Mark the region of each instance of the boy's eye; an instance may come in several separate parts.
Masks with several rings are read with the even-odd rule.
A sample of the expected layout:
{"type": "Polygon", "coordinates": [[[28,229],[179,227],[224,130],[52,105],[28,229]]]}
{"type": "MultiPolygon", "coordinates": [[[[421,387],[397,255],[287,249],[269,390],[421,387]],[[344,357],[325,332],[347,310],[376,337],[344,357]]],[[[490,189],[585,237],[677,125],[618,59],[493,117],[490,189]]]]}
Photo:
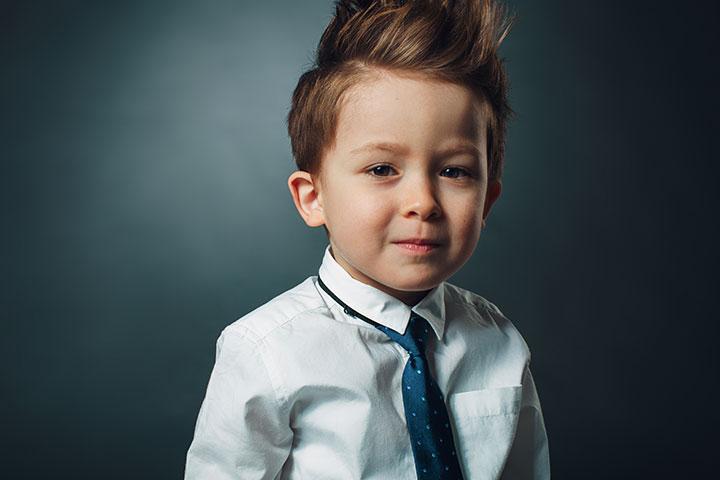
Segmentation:
{"type": "Polygon", "coordinates": [[[378,165],[368,169],[371,174],[371,175],[378,176],[387,176],[389,171],[393,168],[388,165],[378,165]]]}
{"type": "Polygon", "coordinates": [[[461,176],[463,175],[467,177],[471,176],[469,172],[466,170],[462,168],[454,167],[448,167],[442,170],[445,172],[450,171],[451,173],[449,176],[453,178],[458,178],[459,174],[461,176]]]}
{"type": "MultiPolygon", "coordinates": [[[[378,176],[380,177],[389,176],[393,168],[389,165],[379,165],[369,168],[368,173],[372,176],[378,176]]],[[[471,175],[469,171],[463,168],[455,167],[446,167],[441,173],[449,172],[449,177],[453,178],[470,177],[471,175]]]]}

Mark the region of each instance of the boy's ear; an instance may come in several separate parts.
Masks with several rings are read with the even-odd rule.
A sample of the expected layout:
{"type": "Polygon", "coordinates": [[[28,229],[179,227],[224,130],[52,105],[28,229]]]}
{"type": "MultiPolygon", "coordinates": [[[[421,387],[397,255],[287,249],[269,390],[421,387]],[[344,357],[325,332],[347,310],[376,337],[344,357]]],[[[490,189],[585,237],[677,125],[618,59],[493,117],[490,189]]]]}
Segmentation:
{"type": "Polygon", "coordinates": [[[300,215],[308,226],[313,227],[321,226],[325,224],[322,204],[322,198],[317,179],[313,179],[308,172],[297,170],[291,174],[288,180],[288,186],[295,205],[300,215]]]}
{"type": "Polygon", "coordinates": [[[500,180],[493,180],[488,183],[485,200],[483,212],[483,226],[486,219],[489,214],[491,208],[500,195],[502,186],[500,180]]]}

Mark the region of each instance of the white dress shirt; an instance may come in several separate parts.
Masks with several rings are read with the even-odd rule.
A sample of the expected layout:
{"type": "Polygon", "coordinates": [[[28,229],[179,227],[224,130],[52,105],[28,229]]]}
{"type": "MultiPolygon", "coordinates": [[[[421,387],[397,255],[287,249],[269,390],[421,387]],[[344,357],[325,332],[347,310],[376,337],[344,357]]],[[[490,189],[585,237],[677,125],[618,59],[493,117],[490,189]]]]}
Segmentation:
{"type": "MultiPolygon", "coordinates": [[[[317,276],[312,276],[226,327],[217,341],[216,359],[187,454],[185,480],[266,479],[342,480],[347,479],[408,480],[417,478],[404,411],[401,387],[402,375],[409,353],[376,327],[350,315],[319,286],[317,276]]],[[[425,318],[433,329],[425,352],[432,374],[446,399],[455,445],[465,479],[550,479],[548,443],[540,404],[529,366],[530,352],[520,333],[495,305],[476,294],[443,281],[413,308],[397,299],[350,276],[331,255],[327,245],[319,271],[320,278],[337,297],[357,312],[402,334],[408,323],[411,310],[425,318]]]]}

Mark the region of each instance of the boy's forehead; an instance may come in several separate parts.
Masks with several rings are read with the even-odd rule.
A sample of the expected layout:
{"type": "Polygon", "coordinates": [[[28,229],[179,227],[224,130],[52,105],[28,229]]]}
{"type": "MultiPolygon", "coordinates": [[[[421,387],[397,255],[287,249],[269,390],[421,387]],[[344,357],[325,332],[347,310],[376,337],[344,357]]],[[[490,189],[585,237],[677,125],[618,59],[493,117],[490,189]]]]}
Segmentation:
{"type": "Polygon", "coordinates": [[[479,105],[487,103],[482,95],[475,94],[468,86],[458,82],[453,82],[435,77],[425,73],[412,71],[392,71],[381,69],[372,69],[371,72],[358,75],[341,97],[340,107],[359,103],[364,101],[369,102],[389,91],[394,92],[421,92],[425,94],[430,90],[436,95],[451,99],[460,96],[471,98],[479,105]]]}
{"type": "Polygon", "coordinates": [[[365,143],[373,137],[379,144],[395,136],[412,139],[414,135],[432,135],[437,133],[458,138],[448,140],[464,139],[478,144],[484,141],[484,133],[490,112],[489,103],[466,86],[420,75],[403,75],[381,74],[362,79],[348,89],[340,104],[335,126],[336,140],[354,143],[365,143]]]}

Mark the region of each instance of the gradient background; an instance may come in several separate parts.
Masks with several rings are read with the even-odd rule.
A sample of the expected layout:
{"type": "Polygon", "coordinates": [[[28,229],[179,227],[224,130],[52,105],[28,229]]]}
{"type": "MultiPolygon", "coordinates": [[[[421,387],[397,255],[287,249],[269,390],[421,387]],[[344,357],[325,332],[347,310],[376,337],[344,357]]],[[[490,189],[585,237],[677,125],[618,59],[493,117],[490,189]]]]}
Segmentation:
{"type": "MultiPolygon", "coordinates": [[[[0,128],[2,224],[1,354],[3,478],[179,478],[214,358],[215,340],[225,325],[317,272],[326,241],[322,228],[308,229],[295,211],[285,180],[294,169],[285,124],[291,93],[332,13],[331,1],[119,1],[17,1],[1,3],[0,128]]],[[[533,366],[549,435],[555,479],[690,478],[718,470],[717,244],[718,192],[718,9],[715,2],[519,0],[508,3],[520,16],[502,48],[511,81],[511,102],[518,115],[510,126],[503,191],[472,260],[449,281],[479,293],[497,304],[522,332],[533,352],[533,366]]]]}

